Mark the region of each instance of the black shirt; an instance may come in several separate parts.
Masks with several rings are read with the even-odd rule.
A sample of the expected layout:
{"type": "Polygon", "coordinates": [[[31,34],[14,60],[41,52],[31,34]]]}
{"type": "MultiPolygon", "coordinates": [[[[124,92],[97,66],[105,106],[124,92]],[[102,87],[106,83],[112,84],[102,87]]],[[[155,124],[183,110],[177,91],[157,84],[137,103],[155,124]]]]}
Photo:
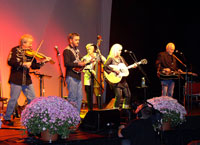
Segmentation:
{"type": "MultiPolygon", "coordinates": [[[[66,76],[70,76],[79,80],[81,80],[81,73],[78,73],[72,70],[74,69],[72,68],[79,67],[81,66],[78,66],[78,62],[74,61],[76,60],[76,58],[74,54],[70,49],[70,48],[73,49],[74,49],[75,52],[77,52],[78,48],[76,51],[75,49],[77,48],[72,48],[73,47],[67,46],[67,48],[63,51],[64,63],[64,64],[66,68],[66,76]]],[[[77,54],[79,57],[80,59],[81,57],[79,53],[78,52],[77,54]]]]}
{"type": "Polygon", "coordinates": [[[162,71],[163,68],[169,68],[173,71],[177,71],[178,70],[176,60],[173,56],[174,55],[169,55],[166,51],[164,52],[160,52],[158,55],[156,62],[157,71],[162,71]]]}

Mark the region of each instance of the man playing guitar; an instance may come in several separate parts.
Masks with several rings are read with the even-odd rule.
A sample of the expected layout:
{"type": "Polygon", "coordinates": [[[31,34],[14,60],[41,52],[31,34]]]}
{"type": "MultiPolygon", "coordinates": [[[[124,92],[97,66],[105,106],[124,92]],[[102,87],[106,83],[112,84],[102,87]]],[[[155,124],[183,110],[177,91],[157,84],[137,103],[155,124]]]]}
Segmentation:
{"type": "Polygon", "coordinates": [[[78,48],[80,39],[80,35],[76,33],[70,33],[68,36],[68,45],[65,49],[63,53],[64,60],[64,64],[66,68],[66,79],[68,90],[68,101],[76,105],[78,111],[80,112],[82,100],[82,88],[81,77],[81,73],[76,73],[78,72],[73,71],[73,68],[78,67],[80,68],[85,66],[85,62],[80,61],[81,58],[80,53],[78,48]]]}

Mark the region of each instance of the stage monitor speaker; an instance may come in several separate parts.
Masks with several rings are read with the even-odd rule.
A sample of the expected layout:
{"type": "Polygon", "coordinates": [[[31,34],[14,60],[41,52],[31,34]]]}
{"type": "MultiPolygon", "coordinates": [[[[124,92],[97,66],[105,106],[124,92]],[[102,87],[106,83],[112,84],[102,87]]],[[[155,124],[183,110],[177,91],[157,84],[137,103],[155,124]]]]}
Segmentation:
{"type": "Polygon", "coordinates": [[[117,128],[120,124],[120,113],[118,109],[104,109],[102,110],[98,110],[88,111],[88,112],[85,117],[82,121],[82,122],[79,127],[82,131],[100,131],[113,128],[117,128]]]}

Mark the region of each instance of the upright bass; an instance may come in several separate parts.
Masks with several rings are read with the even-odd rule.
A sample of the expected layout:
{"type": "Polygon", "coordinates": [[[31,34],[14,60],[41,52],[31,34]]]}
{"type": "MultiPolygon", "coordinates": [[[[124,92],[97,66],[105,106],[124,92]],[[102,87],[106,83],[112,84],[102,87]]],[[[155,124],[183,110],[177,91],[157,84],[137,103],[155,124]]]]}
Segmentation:
{"type": "Polygon", "coordinates": [[[97,98],[97,100],[98,108],[101,109],[102,107],[102,95],[104,91],[104,78],[103,74],[104,76],[103,63],[104,63],[102,59],[103,56],[101,54],[99,48],[102,40],[100,35],[98,35],[97,38],[97,48],[96,52],[97,54],[97,58],[95,66],[95,71],[96,73],[94,81],[94,93],[97,98]]]}

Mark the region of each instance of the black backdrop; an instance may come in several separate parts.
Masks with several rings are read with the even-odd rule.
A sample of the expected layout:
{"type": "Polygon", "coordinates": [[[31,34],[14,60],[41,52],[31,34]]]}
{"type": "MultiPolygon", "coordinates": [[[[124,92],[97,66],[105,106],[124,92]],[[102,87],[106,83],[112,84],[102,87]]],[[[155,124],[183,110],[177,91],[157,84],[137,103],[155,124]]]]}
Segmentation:
{"type": "MultiPolygon", "coordinates": [[[[182,52],[184,56],[178,54],[174,54],[179,58],[185,63],[186,63],[189,69],[195,73],[199,74],[200,70],[198,58],[199,58],[199,47],[198,43],[200,42],[199,31],[200,33],[200,24],[199,20],[200,16],[200,9],[198,9],[198,3],[193,1],[181,1],[169,0],[165,1],[155,0],[113,0],[111,20],[111,24],[110,47],[115,43],[119,43],[123,45],[123,49],[132,50],[136,56],[138,60],[145,58],[148,60],[148,64],[141,66],[148,78],[147,82],[148,86],[147,94],[147,98],[149,98],[162,95],[161,94],[160,82],[156,75],[155,61],[157,56],[158,52],[165,51],[165,47],[168,42],[174,42],[176,46],[176,49],[182,52]]],[[[141,90],[136,88],[140,85],[141,77],[144,76],[138,68],[134,70],[130,70],[130,74],[127,80],[132,93],[133,98],[142,98],[141,90]]],[[[127,53],[122,53],[123,58],[124,57],[128,64],[135,63],[127,53]]],[[[174,97],[178,99],[183,94],[181,89],[179,93],[178,84],[177,82],[174,97]]],[[[107,102],[113,97],[113,93],[107,90],[107,102]]],[[[182,88],[185,80],[181,80],[180,87],[182,88]]],[[[181,67],[184,72],[186,68],[181,67]]],[[[196,80],[199,78],[195,78],[196,80]]]]}

